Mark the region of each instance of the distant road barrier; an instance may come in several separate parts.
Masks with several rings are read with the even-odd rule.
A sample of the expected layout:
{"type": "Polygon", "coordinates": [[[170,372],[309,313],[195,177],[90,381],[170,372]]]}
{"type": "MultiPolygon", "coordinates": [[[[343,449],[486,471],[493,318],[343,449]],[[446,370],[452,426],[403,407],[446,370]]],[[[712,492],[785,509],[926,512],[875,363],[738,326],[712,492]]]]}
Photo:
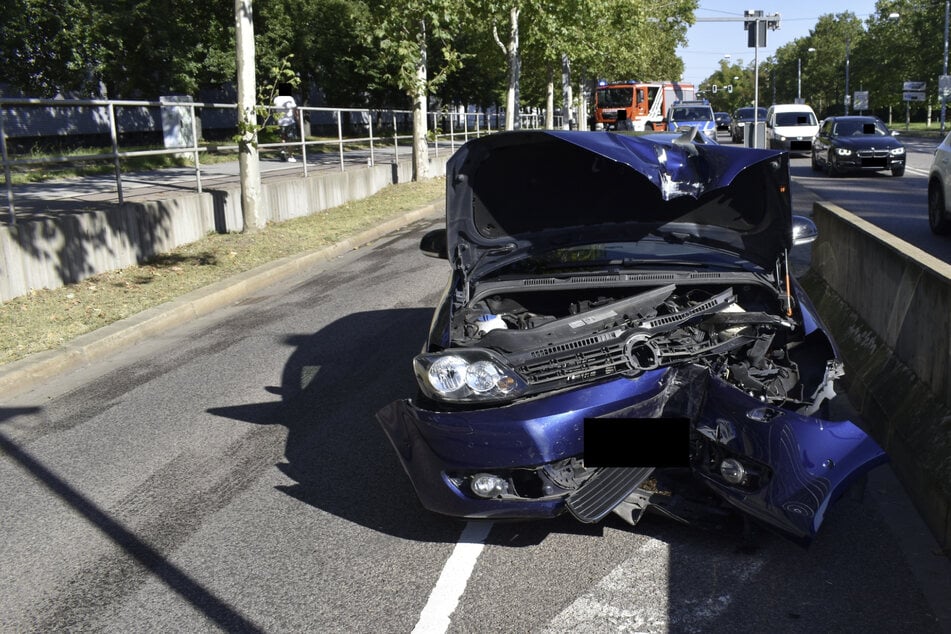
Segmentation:
{"type": "MultiPolygon", "coordinates": [[[[9,225],[17,224],[11,169],[18,166],[65,164],[84,162],[112,162],[115,175],[117,204],[123,204],[122,160],[138,157],[169,155],[188,155],[194,166],[195,192],[202,193],[201,158],[202,153],[237,153],[238,146],[233,139],[236,130],[238,106],[234,103],[193,102],[185,98],[166,97],[157,101],[0,98],[0,147],[5,180],[9,225]],[[40,140],[61,142],[71,140],[110,148],[107,152],[93,153],[68,152],[37,156],[29,149],[40,140]],[[119,145],[146,145],[146,149],[123,150],[119,145]],[[202,142],[205,137],[226,141],[220,145],[202,142]],[[155,138],[161,133],[163,143],[159,148],[155,138]]],[[[347,153],[356,144],[369,149],[369,157],[360,159],[360,166],[375,165],[377,150],[388,148],[388,161],[399,162],[401,149],[411,153],[412,137],[412,110],[359,108],[335,108],[299,106],[297,110],[297,137],[293,141],[258,144],[262,153],[291,149],[303,156],[300,166],[302,176],[308,176],[307,152],[314,153],[316,147],[332,147],[339,158],[340,171],[346,171],[347,153]],[[323,138],[314,138],[314,132],[320,132],[323,138]]],[[[428,137],[438,156],[441,143],[452,149],[468,140],[498,130],[505,113],[487,114],[454,110],[430,112],[427,118],[428,137]]],[[[540,114],[521,115],[522,128],[540,128],[540,114]]]]}

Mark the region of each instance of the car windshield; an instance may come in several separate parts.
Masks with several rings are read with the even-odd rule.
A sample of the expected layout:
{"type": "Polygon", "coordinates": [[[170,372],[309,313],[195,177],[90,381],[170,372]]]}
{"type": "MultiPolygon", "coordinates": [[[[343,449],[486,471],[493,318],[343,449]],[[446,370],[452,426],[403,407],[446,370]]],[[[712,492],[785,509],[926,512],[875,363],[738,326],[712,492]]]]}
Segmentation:
{"type": "Polygon", "coordinates": [[[799,112],[782,112],[776,113],[776,118],[775,125],[780,127],[791,126],[815,126],[817,122],[814,114],[808,111],[801,111],[799,112]]]}
{"type": "Polygon", "coordinates": [[[597,101],[599,106],[604,107],[627,107],[632,105],[633,99],[633,88],[629,87],[616,87],[614,88],[602,88],[597,90],[597,101]]]}
{"type": "MultiPolygon", "coordinates": [[[[750,107],[748,108],[742,108],[736,111],[735,119],[749,120],[753,120],[754,108],[750,107]]],[[[768,111],[764,108],[759,108],[757,114],[757,120],[765,120],[768,111]]]]}
{"type": "Polygon", "coordinates": [[[838,136],[889,136],[889,132],[881,122],[874,120],[851,120],[849,121],[840,121],[835,124],[833,133],[838,136]]]}
{"type": "Polygon", "coordinates": [[[706,121],[713,120],[712,111],[708,108],[678,108],[673,110],[671,119],[677,121],[706,121]]]}

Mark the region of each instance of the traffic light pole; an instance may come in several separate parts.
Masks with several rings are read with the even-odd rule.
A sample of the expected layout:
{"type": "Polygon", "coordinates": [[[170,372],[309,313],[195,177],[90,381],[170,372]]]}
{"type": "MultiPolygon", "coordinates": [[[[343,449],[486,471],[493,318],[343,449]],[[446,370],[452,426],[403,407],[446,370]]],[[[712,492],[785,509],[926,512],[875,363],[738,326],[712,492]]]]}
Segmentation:
{"type": "Polygon", "coordinates": [[[766,45],[766,31],[779,29],[781,14],[775,14],[765,15],[762,10],[752,11],[744,11],[744,17],[740,18],[696,18],[695,22],[735,22],[740,21],[744,22],[744,27],[748,32],[748,47],[754,48],[754,96],[753,147],[756,147],[756,133],[758,121],[759,87],[758,62],[758,47],[766,45]]]}

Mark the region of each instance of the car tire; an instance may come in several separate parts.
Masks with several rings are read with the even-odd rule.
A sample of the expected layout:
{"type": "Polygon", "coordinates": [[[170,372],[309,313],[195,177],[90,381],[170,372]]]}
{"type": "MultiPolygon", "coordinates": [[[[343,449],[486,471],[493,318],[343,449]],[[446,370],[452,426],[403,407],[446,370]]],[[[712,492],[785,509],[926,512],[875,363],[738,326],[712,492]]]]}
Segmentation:
{"type": "Polygon", "coordinates": [[[928,195],[928,207],[929,223],[932,233],[939,235],[946,235],[951,232],[951,220],[948,219],[945,204],[945,199],[941,184],[932,182],[929,186],[928,195]]]}
{"type": "Polygon", "coordinates": [[[813,171],[817,171],[817,172],[821,170],[821,165],[817,162],[816,157],[814,152],[812,152],[811,155],[811,166],[813,171]]]}
{"type": "Polygon", "coordinates": [[[891,169],[891,173],[893,176],[898,177],[903,176],[906,167],[902,166],[900,167],[896,167],[891,169]]]}
{"type": "Polygon", "coordinates": [[[825,171],[828,176],[832,177],[836,177],[839,173],[833,161],[833,156],[831,151],[827,157],[825,167],[825,171]]]}

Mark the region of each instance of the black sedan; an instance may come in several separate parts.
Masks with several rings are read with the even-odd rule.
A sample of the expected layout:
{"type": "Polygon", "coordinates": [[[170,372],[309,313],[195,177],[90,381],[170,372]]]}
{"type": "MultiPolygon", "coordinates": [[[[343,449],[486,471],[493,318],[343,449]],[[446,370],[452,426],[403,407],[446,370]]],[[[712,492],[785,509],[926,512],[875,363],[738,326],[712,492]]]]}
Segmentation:
{"type": "Polygon", "coordinates": [[[730,126],[732,122],[732,118],[730,114],[726,112],[715,112],[714,117],[715,117],[716,127],[717,130],[729,130],[730,126]]]}
{"type": "Polygon", "coordinates": [[[756,108],[752,107],[741,107],[735,111],[731,118],[731,122],[729,128],[732,141],[736,143],[743,142],[745,126],[753,123],[754,119],[759,122],[765,122],[767,115],[767,109],[763,107],[756,108]]]}
{"type": "Polygon", "coordinates": [[[828,175],[833,176],[849,172],[890,170],[893,176],[903,176],[905,169],[905,148],[896,137],[898,133],[890,131],[879,118],[871,116],[835,116],[824,120],[812,145],[812,168],[817,171],[824,169],[828,175]]]}

